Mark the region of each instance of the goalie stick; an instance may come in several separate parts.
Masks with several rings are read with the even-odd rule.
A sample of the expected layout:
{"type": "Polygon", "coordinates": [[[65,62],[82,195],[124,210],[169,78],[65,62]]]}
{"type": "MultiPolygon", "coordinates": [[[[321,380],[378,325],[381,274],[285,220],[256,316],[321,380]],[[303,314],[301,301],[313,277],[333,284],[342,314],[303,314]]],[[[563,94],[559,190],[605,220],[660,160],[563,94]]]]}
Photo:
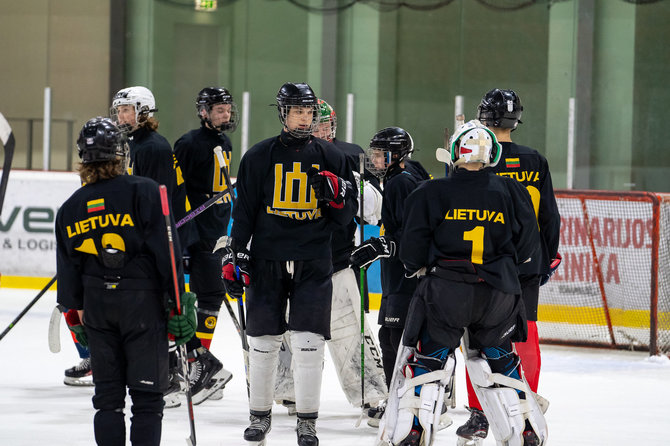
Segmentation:
{"type": "MultiPolygon", "coordinates": [[[[164,184],[159,187],[162,212],[165,218],[166,230],[169,248],[171,269],[177,310],[177,315],[182,313],[179,287],[175,257],[173,237],[171,228],[170,215],[167,194],[167,189],[164,184]]],[[[193,405],[190,384],[186,346],[185,344],[181,344],[179,348],[182,364],[182,372],[184,377],[185,391],[189,415],[190,437],[186,439],[187,445],[192,446],[196,446],[196,434],[195,429],[193,405]]]]}
{"type": "Polygon", "coordinates": [[[11,128],[4,116],[0,112],[0,138],[4,146],[4,158],[2,174],[0,181],[0,214],[1,216],[10,171],[15,148],[15,139],[11,128]]]}

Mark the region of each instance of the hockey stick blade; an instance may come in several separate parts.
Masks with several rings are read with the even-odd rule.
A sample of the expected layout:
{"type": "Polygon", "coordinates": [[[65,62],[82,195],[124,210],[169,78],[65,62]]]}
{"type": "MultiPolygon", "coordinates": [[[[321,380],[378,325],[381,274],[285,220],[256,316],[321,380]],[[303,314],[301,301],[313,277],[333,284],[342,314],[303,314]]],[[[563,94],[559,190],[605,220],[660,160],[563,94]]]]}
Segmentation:
{"type": "Polygon", "coordinates": [[[4,158],[2,176],[0,179],[0,214],[1,216],[5,196],[15,148],[15,139],[11,128],[4,116],[0,112],[0,139],[4,146],[4,158]]]}
{"type": "Polygon", "coordinates": [[[56,305],[53,310],[50,318],[48,332],[48,339],[49,349],[52,353],[56,353],[60,352],[61,348],[60,337],[60,325],[62,310],[63,307],[60,305],[56,305]]]}

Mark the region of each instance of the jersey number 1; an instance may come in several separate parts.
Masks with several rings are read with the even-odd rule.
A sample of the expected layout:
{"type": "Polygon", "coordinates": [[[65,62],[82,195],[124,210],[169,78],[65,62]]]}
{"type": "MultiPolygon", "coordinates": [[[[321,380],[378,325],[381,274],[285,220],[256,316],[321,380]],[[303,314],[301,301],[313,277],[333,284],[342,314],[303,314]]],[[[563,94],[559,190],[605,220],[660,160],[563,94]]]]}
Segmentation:
{"type": "Polygon", "coordinates": [[[484,237],[484,226],[477,226],[469,231],[465,231],[463,235],[463,240],[472,242],[471,262],[475,264],[483,264],[484,237]]]}

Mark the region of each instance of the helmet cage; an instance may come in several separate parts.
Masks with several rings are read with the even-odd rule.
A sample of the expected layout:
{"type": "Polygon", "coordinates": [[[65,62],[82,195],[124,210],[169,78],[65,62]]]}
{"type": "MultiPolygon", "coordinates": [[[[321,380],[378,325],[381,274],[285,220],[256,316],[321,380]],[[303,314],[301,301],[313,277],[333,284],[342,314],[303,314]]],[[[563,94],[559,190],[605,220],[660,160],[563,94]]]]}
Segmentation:
{"type": "Polygon", "coordinates": [[[474,163],[481,162],[484,167],[495,167],[501,158],[502,148],[494,133],[478,120],[471,120],[457,129],[450,139],[449,145],[451,156],[451,162],[455,167],[466,163],[474,163]]]}
{"type": "Polygon", "coordinates": [[[143,122],[148,118],[153,117],[153,113],[157,111],[155,103],[155,99],[151,91],[145,87],[140,86],[136,86],[123,89],[116,93],[113,99],[112,107],[110,109],[110,116],[112,120],[122,132],[129,132],[131,126],[127,124],[120,124],[118,117],[118,107],[122,105],[132,105],[134,108],[136,126],[143,122]]]}
{"type": "Polygon", "coordinates": [[[337,124],[337,119],[336,114],[334,110],[326,101],[320,99],[318,100],[319,112],[319,125],[326,123],[330,123],[330,130],[328,140],[331,141],[335,138],[336,134],[337,124]]]}
{"type": "Polygon", "coordinates": [[[282,125],[287,131],[291,135],[297,138],[302,139],[309,137],[316,129],[319,123],[320,116],[318,100],[310,86],[304,83],[286,83],[280,89],[276,98],[279,119],[282,125]],[[292,129],[288,127],[287,123],[290,112],[293,107],[297,107],[310,108],[312,113],[312,120],[308,127],[292,129]]]}
{"type": "Polygon", "coordinates": [[[232,96],[227,89],[218,87],[207,87],[200,91],[196,100],[196,105],[198,116],[202,122],[209,124],[209,126],[223,132],[227,132],[231,133],[235,131],[239,123],[239,115],[236,103],[234,101],[232,96]],[[230,113],[230,117],[229,121],[215,127],[212,123],[209,117],[213,106],[219,104],[231,105],[230,113]],[[207,113],[207,117],[203,117],[202,113],[203,109],[207,113]]]}
{"type": "Polygon", "coordinates": [[[399,164],[414,151],[413,140],[410,134],[402,129],[390,127],[377,132],[371,140],[369,148],[366,152],[365,168],[382,180],[392,167],[399,164]]]}
{"type": "Polygon", "coordinates": [[[119,159],[124,160],[127,158],[128,150],[124,133],[108,118],[96,117],[88,121],[83,127],[77,140],[78,155],[82,164],[86,164],[100,162],[114,161],[119,159]]]}

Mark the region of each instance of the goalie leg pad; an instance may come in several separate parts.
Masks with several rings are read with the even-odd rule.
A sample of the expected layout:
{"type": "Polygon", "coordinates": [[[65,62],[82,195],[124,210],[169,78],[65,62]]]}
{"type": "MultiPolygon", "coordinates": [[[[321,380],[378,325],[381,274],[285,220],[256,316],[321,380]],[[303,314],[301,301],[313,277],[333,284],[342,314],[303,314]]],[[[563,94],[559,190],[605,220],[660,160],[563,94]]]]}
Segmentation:
{"type": "Polygon", "coordinates": [[[423,429],[421,445],[429,446],[433,443],[434,433],[443,426],[451,424],[449,418],[442,415],[442,410],[446,388],[449,384],[455,365],[455,358],[451,354],[447,359],[442,369],[431,371],[421,374],[415,374],[411,362],[413,356],[417,355],[416,350],[410,347],[402,346],[397,358],[386,410],[384,416],[381,421],[378,436],[378,444],[389,444],[398,445],[409,436],[414,427],[415,416],[423,429]]]}
{"type": "Polygon", "coordinates": [[[274,380],[277,367],[279,349],[281,344],[282,335],[267,335],[256,337],[250,336],[248,340],[249,346],[249,383],[250,387],[249,404],[250,410],[258,412],[266,412],[271,410],[273,401],[275,381],[274,380]]]}
{"type": "Polygon", "coordinates": [[[540,445],[546,444],[548,432],[542,408],[549,403],[543,398],[531,391],[525,379],[519,380],[497,373],[493,373],[489,364],[477,351],[468,349],[466,336],[463,348],[466,359],[466,367],[470,376],[473,387],[489,422],[492,431],[498,445],[511,446],[520,446],[524,445],[523,434],[527,420],[540,440],[540,445]],[[524,393],[524,398],[519,397],[520,392],[524,393]],[[537,398],[542,401],[543,405],[538,404],[537,398]]]}
{"type": "MultiPolygon", "coordinates": [[[[342,388],[349,402],[355,406],[360,406],[361,400],[361,361],[360,296],[354,271],[348,267],[334,274],[332,278],[333,288],[331,318],[331,338],[327,343],[342,388]]],[[[387,399],[387,390],[381,354],[369,325],[365,320],[364,331],[365,397],[363,401],[371,406],[377,406],[379,402],[387,399]]]]}

